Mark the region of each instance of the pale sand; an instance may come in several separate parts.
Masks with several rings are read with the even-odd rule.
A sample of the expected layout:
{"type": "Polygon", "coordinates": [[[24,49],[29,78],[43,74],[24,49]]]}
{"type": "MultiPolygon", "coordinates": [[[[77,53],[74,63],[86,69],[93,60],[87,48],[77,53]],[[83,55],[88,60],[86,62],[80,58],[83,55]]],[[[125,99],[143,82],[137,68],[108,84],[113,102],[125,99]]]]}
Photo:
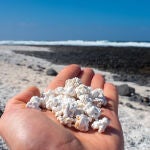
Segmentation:
{"type": "MultiPolygon", "coordinates": [[[[38,87],[42,91],[44,91],[49,82],[54,78],[46,75],[46,69],[51,67],[55,69],[58,73],[65,65],[56,65],[41,59],[33,57],[21,55],[22,54],[16,54],[11,50],[40,50],[47,51],[47,48],[42,47],[20,46],[0,46],[0,106],[3,107],[9,98],[10,98],[20,91],[24,89],[29,86],[34,85],[38,87]],[[34,70],[38,70],[38,64],[46,68],[43,72],[34,70]],[[27,67],[32,65],[33,69],[27,67]]],[[[150,110],[148,106],[147,107],[134,102],[130,102],[128,99],[127,97],[120,97],[120,101],[124,103],[119,105],[119,116],[122,126],[124,134],[125,146],[125,150],[146,150],[150,149],[150,110]],[[128,101],[137,109],[130,108],[125,105],[128,101]]],[[[136,92],[144,96],[148,96],[150,88],[145,86],[140,86],[134,83],[128,83],[131,86],[135,88],[136,92]]],[[[118,84],[126,83],[128,82],[113,82],[112,73],[95,70],[95,71],[105,75],[106,81],[111,82],[117,85],[118,84]]],[[[0,141],[0,149],[4,149],[4,146],[2,145],[2,141],[0,141]]]]}

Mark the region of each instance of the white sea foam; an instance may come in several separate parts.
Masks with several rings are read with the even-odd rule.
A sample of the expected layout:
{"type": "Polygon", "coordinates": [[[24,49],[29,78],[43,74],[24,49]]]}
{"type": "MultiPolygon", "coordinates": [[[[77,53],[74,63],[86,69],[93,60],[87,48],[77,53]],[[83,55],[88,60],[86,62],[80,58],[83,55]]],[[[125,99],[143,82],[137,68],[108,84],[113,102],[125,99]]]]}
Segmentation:
{"type": "Polygon", "coordinates": [[[150,42],[114,42],[105,40],[101,41],[88,41],[76,40],[60,41],[15,41],[12,40],[8,41],[0,41],[0,45],[64,45],[81,46],[105,46],[122,47],[150,47],[150,42]]]}

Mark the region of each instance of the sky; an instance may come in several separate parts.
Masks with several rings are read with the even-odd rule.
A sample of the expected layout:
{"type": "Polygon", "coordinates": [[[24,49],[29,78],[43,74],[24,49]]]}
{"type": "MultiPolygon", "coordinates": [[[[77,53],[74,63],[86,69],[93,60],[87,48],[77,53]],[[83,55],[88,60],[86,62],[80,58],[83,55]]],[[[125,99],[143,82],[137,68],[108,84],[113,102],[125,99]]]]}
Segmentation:
{"type": "Polygon", "coordinates": [[[45,40],[49,41],[72,40],[80,40],[93,41],[98,40],[121,41],[150,41],[150,0],[0,0],[0,40],[32,40],[43,41],[45,40]]]}

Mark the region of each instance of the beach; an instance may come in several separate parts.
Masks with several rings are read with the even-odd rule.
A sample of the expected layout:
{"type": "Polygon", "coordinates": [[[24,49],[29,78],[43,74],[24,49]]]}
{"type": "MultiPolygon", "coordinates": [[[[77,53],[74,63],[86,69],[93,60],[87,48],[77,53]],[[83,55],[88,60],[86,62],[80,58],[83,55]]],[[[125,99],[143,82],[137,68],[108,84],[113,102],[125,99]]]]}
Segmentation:
{"type": "MultiPolygon", "coordinates": [[[[100,73],[104,76],[106,81],[114,84],[119,87],[121,85],[126,84],[130,87],[132,87],[135,91],[126,96],[119,96],[119,118],[123,129],[125,145],[125,150],[146,150],[150,149],[150,126],[149,122],[150,118],[150,75],[150,48],[134,47],[121,47],[79,46],[73,46],[55,45],[51,46],[45,45],[29,45],[0,45],[0,68],[1,72],[0,77],[0,113],[2,114],[7,101],[13,96],[22,90],[29,86],[34,85],[39,88],[41,92],[44,91],[49,82],[56,76],[48,75],[46,70],[53,69],[59,73],[60,70],[69,64],[75,63],[81,65],[81,67],[92,67],[96,73],[100,73]],[[135,94],[138,98],[141,97],[141,100],[137,100],[134,98],[135,94]]],[[[1,138],[0,143],[0,149],[8,149],[5,143],[1,138]]]]}

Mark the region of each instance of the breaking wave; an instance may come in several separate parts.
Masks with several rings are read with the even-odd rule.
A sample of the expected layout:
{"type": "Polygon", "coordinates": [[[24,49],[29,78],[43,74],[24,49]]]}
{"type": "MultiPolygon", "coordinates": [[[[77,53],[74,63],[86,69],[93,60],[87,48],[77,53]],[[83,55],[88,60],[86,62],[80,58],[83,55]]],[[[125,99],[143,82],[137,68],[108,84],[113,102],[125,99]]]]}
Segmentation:
{"type": "Polygon", "coordinates": [[[150,42],[120,42],[104,41],[106,40],[100,41],[88,41],[76,40],[60,41],[16,41],[10,40],[12,41],[0,41],[0,45],[64,45],[81,46],[105,46],[122,47],[150,47],[150,42]]]}

